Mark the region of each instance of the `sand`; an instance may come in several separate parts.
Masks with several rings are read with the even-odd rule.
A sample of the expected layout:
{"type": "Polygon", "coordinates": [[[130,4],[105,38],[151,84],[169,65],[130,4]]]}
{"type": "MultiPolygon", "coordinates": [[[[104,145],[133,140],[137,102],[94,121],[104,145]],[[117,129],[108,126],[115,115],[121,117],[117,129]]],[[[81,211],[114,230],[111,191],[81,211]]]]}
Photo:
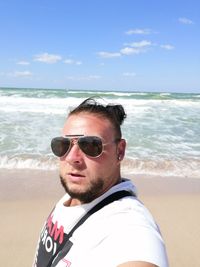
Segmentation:
{"type": "MultiPolygon", "coordinates": [[[[56,171],[17,170],[1,170],[0,177],[0,208],[1,214],[0,227],[1,231],[0,248],[1,267],[30,267],[32,263],[39,233],[45,219],[55,203],[64,193],[63,189],[60,185],[58,175],[56,171]]],[[[139,197],[150,210],[160,227],[166,245],[169,261],[171,267],[200,267],[200,261],[199,253],[200,245],[200,179],[169,177],[155,177],[136,175],[132,178],[138,189],[139,197]]]]}

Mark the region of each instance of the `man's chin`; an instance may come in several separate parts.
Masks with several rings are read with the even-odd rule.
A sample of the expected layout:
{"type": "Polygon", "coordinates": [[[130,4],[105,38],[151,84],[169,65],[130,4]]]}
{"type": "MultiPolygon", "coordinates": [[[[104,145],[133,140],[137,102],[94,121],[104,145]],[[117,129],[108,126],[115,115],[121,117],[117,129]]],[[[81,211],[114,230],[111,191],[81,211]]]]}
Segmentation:
{"type": "Polygon", "coordinates": [[[100,191],[101,193],[103,191],[103,187],[104,185],[103,180],[99,179],[96,183],[91,183],[91,184],[87,189],[85,185],[85,189],[83,192],[83,185],[75,184],[75,183],[68,185],[65,180],[62,176],[60,176],[60,180],[62,185],[66,192],[72,199],[76,199],[80,201],[82,203],[88,203],[92,201],[100,195],[100,191]]]}

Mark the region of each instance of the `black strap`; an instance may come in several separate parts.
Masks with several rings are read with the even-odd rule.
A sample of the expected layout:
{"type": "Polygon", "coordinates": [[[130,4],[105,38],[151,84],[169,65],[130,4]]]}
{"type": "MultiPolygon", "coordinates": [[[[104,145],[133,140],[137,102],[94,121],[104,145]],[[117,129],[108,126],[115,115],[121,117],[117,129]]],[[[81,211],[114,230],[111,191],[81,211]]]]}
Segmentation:
{"type": "Polygon", "coordinates": [[[104,199],[96,205],[83,216],[67,235],[67,239],[65,243],[51,260],[49,264],[48,263],[48,267],[55,267],[59,261],[63,258],[64,258],[71,248],[73,244],[69,239],[73,234],[76,229],[87,220],[87,218],[105,206],[112,202],[120,199],[127,196],[136,196],[132,193],[134,192],[129,192],[124,190],[113,193],[104,199]]]}

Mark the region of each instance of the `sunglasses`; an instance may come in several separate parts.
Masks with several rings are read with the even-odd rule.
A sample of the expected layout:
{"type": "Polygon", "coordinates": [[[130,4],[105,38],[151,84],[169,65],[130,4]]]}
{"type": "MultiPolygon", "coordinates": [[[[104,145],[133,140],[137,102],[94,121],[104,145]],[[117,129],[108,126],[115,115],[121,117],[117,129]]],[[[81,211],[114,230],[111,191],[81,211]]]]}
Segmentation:
{"type": "Polygon", "coordinates": [[[51,147],[53,152],[56,156],[61,157],[65,155],[70,152],[71,149],[74,144],[77,144],[83,153],[90,157],[95,158],[100,157],[103,152],[103,150],[104,146],[109,144],[110,143],[103,144],[102,140],[100,137],[94,136],[74,136],[72,137],[66,136],[62,137],[56,137],[52,139],[51,143],[51,147]]]}

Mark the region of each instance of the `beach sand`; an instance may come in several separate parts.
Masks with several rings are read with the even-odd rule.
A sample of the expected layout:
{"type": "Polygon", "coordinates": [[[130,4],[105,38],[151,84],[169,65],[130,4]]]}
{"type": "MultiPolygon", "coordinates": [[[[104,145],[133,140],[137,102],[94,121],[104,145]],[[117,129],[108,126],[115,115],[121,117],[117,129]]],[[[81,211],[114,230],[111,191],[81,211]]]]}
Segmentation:
{"type": "MultiPolygon", "coordinates": [[[[1,170],[0,177],[0,207],[1,215],[0,226],[1,232],[0,251],[1,267],[30,267],[32,263],[40,230],[47,216],[57,200],[65,193],[60,185],[57,171],[15,170],[1,170]]],[[[153,177],[147,176],[135,175],[131,177],[138,188],[139,197],[150,210],[160,227],[166,245],[169,261],[171,267],[200,267],[200,261],[199,253],[200,245],[200,179],[169,177],[153,177]]]]}

